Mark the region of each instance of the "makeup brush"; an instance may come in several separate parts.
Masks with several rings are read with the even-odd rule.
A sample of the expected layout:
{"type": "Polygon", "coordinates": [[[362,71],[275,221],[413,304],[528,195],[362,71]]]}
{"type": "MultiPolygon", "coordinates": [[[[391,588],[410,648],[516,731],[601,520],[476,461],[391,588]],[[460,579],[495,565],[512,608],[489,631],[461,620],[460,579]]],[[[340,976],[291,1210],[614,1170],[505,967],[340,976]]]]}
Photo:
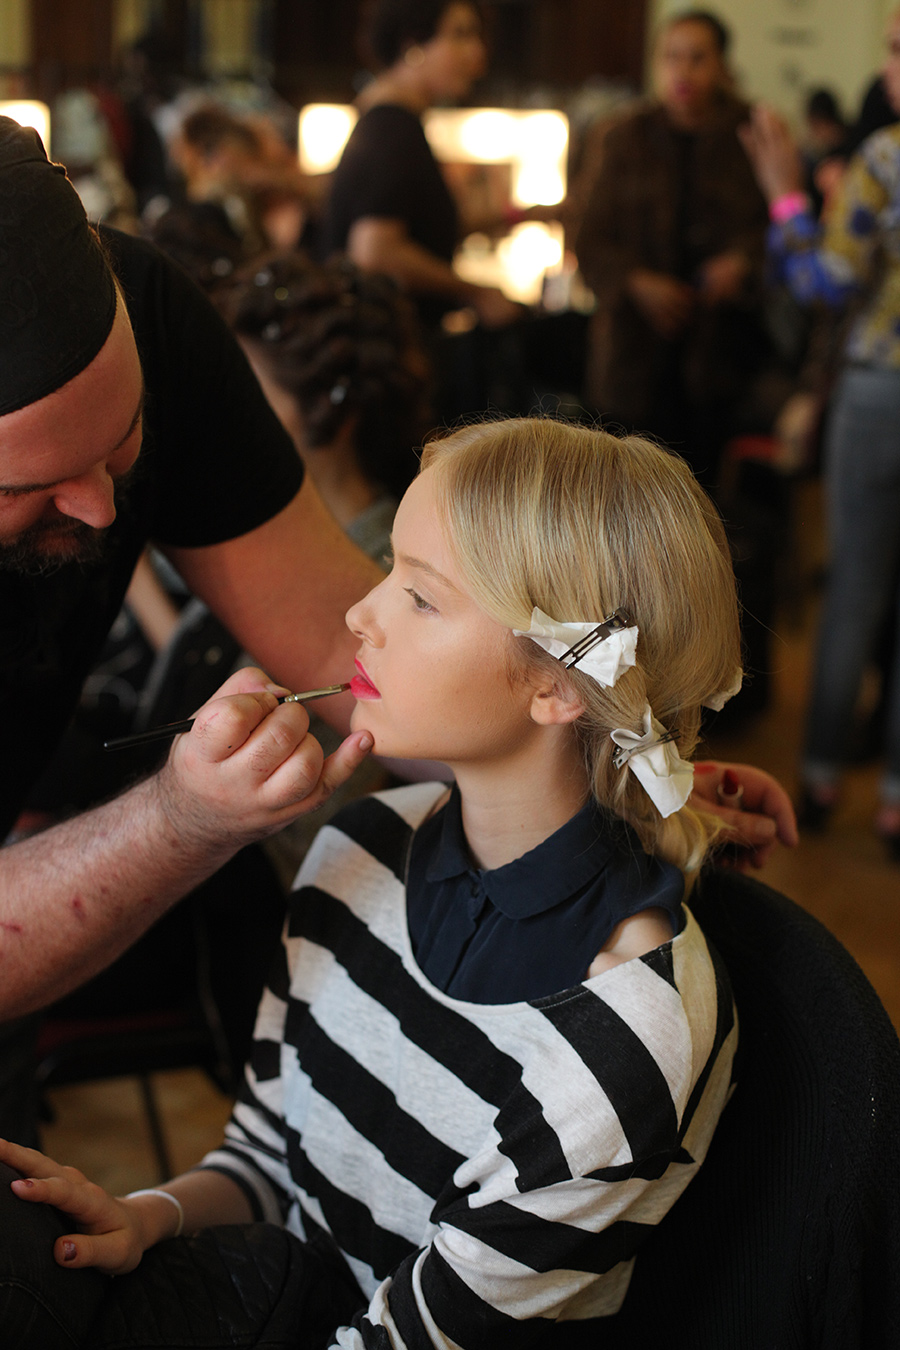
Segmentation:
{"type": "MultiPolygon", "coordinates": [[[[105,750],[118,750],[171,738],[176,735],[188,732],[193,724],[194,718],[168,724],[142,732],[109,740],[103,743],[105,750]]],[[[349,682],[303,692],[289,694],[279,699],[278,703],[304,703],[343,692],[350,688],[349,682]]]]}

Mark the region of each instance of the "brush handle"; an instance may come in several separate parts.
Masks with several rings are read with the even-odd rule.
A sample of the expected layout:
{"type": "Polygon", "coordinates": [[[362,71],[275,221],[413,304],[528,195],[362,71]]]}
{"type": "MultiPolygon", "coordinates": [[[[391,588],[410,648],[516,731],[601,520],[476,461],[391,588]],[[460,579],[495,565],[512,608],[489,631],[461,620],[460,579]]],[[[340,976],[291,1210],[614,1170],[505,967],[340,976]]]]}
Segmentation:
{"type": "MultiPolygon", "coordinates": [[[[102,747],[108,751],[129,748],[172,738],[177,735],[189,732],[195,719],[191,718],[157,727],[146,731],[105,741],[102,747]]],[[[287,695],[279,699],[278,703],[303,703],[343,692],[349,688],[348,682],[301,693],[287,695]]]]}

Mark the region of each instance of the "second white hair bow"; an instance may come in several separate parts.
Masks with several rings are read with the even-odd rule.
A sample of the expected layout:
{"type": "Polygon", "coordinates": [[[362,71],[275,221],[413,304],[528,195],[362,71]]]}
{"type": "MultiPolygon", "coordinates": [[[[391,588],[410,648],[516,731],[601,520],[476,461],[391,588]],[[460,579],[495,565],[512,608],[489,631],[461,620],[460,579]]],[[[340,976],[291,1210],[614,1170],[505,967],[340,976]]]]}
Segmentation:
{"type": "Polygon", "coordinates": [[[532,610],[531,627],[527,631],[513,630],[515,636],[528,637],[557,659],[563,660],[566,667],[574,666],[606,687],[613,687],[622,674],[635,664],[635,655],[638,630],[637,626],[625,626],[627,620],[619,617],[624,614],[621,610],[599,625],[594,622],[558,622],[536,607],[532,610]]]}
{"type": "Polygon", "coordinates": [[[619,748],[614,757],[616,767],[628,767],[636,776],[662,817],[667,817],[683,807],[693,788],[693,765],[680,757],[671,736],[656,719],[648,703],[643,714],[644,734],[640,736],[632,730],[621,728],[610,731],[611,738],[619,748]]]}

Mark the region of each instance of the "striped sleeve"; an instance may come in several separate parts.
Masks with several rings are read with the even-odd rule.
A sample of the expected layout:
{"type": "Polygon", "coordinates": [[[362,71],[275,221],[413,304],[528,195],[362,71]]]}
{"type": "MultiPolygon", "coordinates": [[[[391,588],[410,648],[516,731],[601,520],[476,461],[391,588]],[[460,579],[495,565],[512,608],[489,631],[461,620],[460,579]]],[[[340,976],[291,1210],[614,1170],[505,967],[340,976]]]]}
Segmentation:
{"type": "Polygon", "coordinates": [[[223,1172],[241,1188],[247,1197],[255,1218],[279,1224],[285,1223],[293,1202],[293,1190],[286,1152],[286,1127],[283,1108],[283,1081],[281,1073],[281,1048],[288,1008],[283,948],[277,966],[263,995],[258,1011],[251,1058],[245,1069],[243,1082],[226,1129],[223,1145],[205,1155],[198,1167],[223,1172]]]}

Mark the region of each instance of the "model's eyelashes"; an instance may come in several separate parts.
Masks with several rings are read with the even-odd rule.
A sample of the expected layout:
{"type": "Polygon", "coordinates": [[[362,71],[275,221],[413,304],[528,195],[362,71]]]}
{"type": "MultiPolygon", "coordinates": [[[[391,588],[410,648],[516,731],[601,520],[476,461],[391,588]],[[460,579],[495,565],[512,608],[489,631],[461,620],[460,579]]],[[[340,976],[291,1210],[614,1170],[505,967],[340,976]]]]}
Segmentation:
{"type": "Polygon", "coordinates": [[[427,613],[438,613],[437,609],[427,601],[412,588],[404,588],[411,597],[415,606],[420,612],[427,613]]]}

